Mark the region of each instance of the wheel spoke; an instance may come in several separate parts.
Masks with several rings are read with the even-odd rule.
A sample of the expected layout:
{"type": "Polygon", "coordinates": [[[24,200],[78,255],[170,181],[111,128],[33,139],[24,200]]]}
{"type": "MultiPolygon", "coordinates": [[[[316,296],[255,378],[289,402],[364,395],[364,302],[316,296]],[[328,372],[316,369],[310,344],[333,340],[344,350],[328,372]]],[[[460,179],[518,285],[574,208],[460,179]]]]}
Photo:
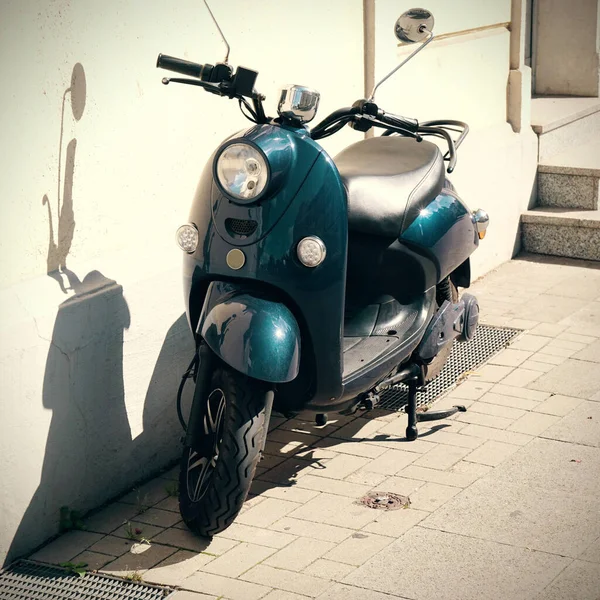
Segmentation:
{"type": "Polygon", "coordinates": [[[207,412],[204,420],[205,434],[216,434],[224,411],[225,403],[225,397],[221,389],[217,389],[212,392],[209,397],[207,403],[207,412]]]}
{"type": "Polygon", "coordinates": [[[220,437],[226,406],[225,394],[218,388],[211,392],[207,399],[203,421],[205,439],[198,451],[190,448],[187,464],[187,492],[190,499],[194,502],[199,501],[206,492],[210,478],[216,467],[219,456],[219,449],[220,437]]]}
{"type": "MultiPolygon", "coordinates": [[[[194,487],[194,491],[191,497],[193,501],[197,500],[201,489],[202,482],[204,481],[205,473],[207,472],[209,464],[207,458],[203,457],[195,464],[199,466],[199,474],[196,483],[194,487]]],[[[188,478],[188,492],[190,487],[190,482],[188,478]]],[[[190,472],[188,469],[188,475],[190,472]]]]}

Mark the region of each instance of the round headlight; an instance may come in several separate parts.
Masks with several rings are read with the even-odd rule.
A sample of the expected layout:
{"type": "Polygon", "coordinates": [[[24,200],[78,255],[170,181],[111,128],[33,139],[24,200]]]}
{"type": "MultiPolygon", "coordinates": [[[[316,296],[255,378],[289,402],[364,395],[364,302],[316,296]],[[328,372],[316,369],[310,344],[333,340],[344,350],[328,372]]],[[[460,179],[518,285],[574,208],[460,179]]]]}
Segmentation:
{"type": "Polygon", "coordinates": [[[217,159],[216,172],[218,180],[225,192],[235,198],[243,200],[251,200],[259,196],[264,190],[267,184],[269,174],[266,162],[261,152],[249,144],[241,143],[235,143],[226,147],[217,159]]]}
{"type": "Polygon", "coordinates": [[[198,244],[199,238],[198,230],[196,228],[193,224],[185,224],[178,228],[176,234],[176,240],[178,245],[184,252],[193,253],[196,249],[198,244]]]}
{"type": "Polygon", "coordinates": [[[304,238],[298,243],[297,252],[298,257],[302,264],[308,267],[315,267],[321,264],[325,258],[326,254],[326,249],[325,245],[321,239],[315,236],[310,236],[305,238],[304,238]]]}

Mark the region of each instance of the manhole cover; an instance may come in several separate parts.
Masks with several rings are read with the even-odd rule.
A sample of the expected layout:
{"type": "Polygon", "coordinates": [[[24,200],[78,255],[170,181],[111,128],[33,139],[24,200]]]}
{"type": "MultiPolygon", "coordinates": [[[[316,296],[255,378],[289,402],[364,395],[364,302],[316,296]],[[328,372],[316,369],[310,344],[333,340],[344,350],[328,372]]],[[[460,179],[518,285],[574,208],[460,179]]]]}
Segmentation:
{"type": "Polygon", "coordinates": [[[22,560],[0,571],[0,600],[164,600],[174,591],[172,589],[124,580],[109,576],[88,572],[81,577],[59,567],[22,560]]]}
{"type": "MultiPolygon", "coordinates": [[[[464,373],[476,369],[500,350],[507,346],[512,339],[522,332],[522,330],[504,327],[495,327],[487,325],[478,325],[474,337],[468,342],[454,344],[451,355],[440,374],[422,391],[417,394],[417,406],[424,406],[430,404],[439,396],[451,388],[464,373]]],[[[381,393],[377,408],[393,411],[400,410],[408,403],[408,388],[403,383],[381,393]]]]}
{"type": "Polygon", "coordinates": [[[371,492],[360,499],[359,503],[364,505],[370,508],[384,510],[395,510],[403,508],[407,508],[410,504],[410,500],[408,497],[393,493],[375,491],[377,492],[371,492]]]}

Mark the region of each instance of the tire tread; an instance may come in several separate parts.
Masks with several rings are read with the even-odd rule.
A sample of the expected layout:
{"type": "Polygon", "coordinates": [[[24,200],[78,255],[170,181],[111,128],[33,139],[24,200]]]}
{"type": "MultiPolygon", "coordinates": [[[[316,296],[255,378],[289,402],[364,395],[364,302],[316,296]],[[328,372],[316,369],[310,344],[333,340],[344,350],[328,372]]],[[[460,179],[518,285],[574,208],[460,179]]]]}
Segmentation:
{"type": "Polygon", "coordinates": [[[260,445],[264,435],[265,421],[265,389],[256,381],[234,371],[226,366],[220,366],[214,372],[213,381],[222,382],[226,398],[226,409],[223,436],[219,450],[219,457],[208,489],[205,494],[198,502],[192,503],[187,496],[186,470],[188,449],[185,449],[182,459],[180,473],[180,510],[185,523],[193,531],[205,537],[211,537],[227,528],[234,520],[239,513],[247,496],[258,463],[261,457],[260,445]]]}

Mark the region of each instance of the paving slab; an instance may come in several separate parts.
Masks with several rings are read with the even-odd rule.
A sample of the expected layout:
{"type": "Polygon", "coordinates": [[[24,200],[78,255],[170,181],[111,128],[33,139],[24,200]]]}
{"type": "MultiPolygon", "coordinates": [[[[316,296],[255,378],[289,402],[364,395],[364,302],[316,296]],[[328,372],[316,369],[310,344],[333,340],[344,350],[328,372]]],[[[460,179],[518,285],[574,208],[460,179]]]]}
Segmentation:
{"type": "Polygon", "coordinates": [[[187,591],[183,590],[179,590],[169,597],[169,600],[219,600],[216,596],[187,591]]]}
{"type": "Polygon", "coordinates": [[[589,345],[573,356],[574,359],[594,362],[596,363],[600,363],[600,340],[598,340],[593,343],[589,345]]]}
{"type": "Polygon", "coordinates": [[[156,536],[153,541],[158,543],[196,552],[207,552],[213,555],[220,555],[237,545],[236,541],[226,539],[218,537],[214,537],[211,539],[201,537],[186,529],[171,528],[156,536]]]}
{"type": "Polygon", "coordinates": [[[363,564],[371,557],[394,541],[394,538],[378,535],[372,533],[356,532],[336,547],[330,550],[325,556],[325,558],[339,562],[357,566],[363,564]]]}
{"type": "Polygon", "coordinates": [[[557,416],[564,416],[571,412],[574,408],[583,402],[583,399],[557,394],[552,396],[532,409],[533,411],[557,416]]]}
{"type": "MultiPolygon", "coordinates": [[[[570,316],[575,312],[586,306],[586,301],[549,294],[541,294],[535,298],[535,302],[527,302],[510,310],[508,314],[514,317],[525,319],[535,319],[542,322],[555,323],[560,322],[570,316]]],[[[560,324],[570,324],[566,320],[560,324]]]]}
{"type": "Polygon", "coordinates": [[[600,390],[600,369],[596,363],[580,360],[568,359],[535,381],[529,384],[529,388],[536,390],[545,391],[553,393],[589,399],[600,390]]]}
{"type": "Polygon", "coordinates": [[[587,304],[583,307],[564,318],[560,323],[569,327],[572,332],[584,335],[588,335],[600,337],[600,301],[595,301],[587,304]]]}
{"type": "Polygon", "coordinates": [[[84,564],[86,570],[99,570],[107,564],[115,559],[115,557],[87,550],[73,558],[70,562],[74,564],[84,564]]]}
{"type": "Polygon", "coordinates": [[[223,598],[234,600],[258,600],[267,594],[272,589],[269,587],[235,579],[228,578],[217,575],[202,572],[198,572],[185,579],[181,585],[184,589],[194,591],[210,594],[223,598]]]}
{"type": "Polygon", "coordinates": [[[319,597],[319,600],[396,600],[403,597],[396,595],[390,595],[359,587],[352,586],[344,584],[337,584],[319,597]]]}
{"type": "Polygon", "coordinates": [[[130,548],[134,541],[117,537],[115,536],[107,535],[89,547],[88,549],[94,552],[97,552],[117,557],[129,551],[130,548]]]}
{"type": "Polygon", "coordinates": [[[532,435],[540,435],[547,429],[559,421],[559,417],[552,415],[530,412],[524,415],[515,421],[512,425],[508,427],[508,431],[512,431],[532,435]]]}
{"type": "Polygon", "coordinates": [[[394,543],[348,576],[343,582],[350,584],[407,598],[422,600],[501,600],[528,600],[548,585],[571,561],[567,558],[446,532],[429,530],[417,525],[394,543]]]}
{"type": "Polygon", "coordinates": [[[277,589],[300,594],[311,597],[316,597],[332,586],[330,581],[302,573],[297,573],[275,568],[260,564],[244,574],[241,578],[247,581],[266,586],[277,588],[277,589]]]}
{"type": "Polygon", "coordinates": [[[566,416],[543,432],[541,437],[596,447],[600,447],[600,402],[585,401],[580,404],[566,416]]]}
{"type": "Polygon", "coordinates": [[[578,559],[600,564],[600,537],[592,543],[582,554],[578,559]]]}
{"type": "Polygon", "coordinates": [[[600,597],[600,569],[597,564],[581,561],[574,561],[547,587],[534,599],[537,600],[564,600],[568,599],[585,600],[598,600],[600,597]]]}
{"type": "Polygon", "coordinates": [[[164,546],[157,544],[138,544],[132,546],[129,552],[116,559],[112,562],[102,568],[102,572],[118,576],[126,576],[131,573],[142,572],[152,568],[177,551],[176,549],[168,546],[164,546]]]}
{"type": "Polygon", "coordinates": [[[138,508],[134,505],[116,502],[89,516],[84,521],[87,530],[91,532],[104,533],[109,533],[133,518],[139,513],[138,508]]]}
{"type": "Polygon", "coordinates": [[[392,511],[376,511],[379,513],[376,519],[361,529],[361,531],[374,533],[387,536],[399,537],[430,514],[429,512],[411,507],[392,511]]]}
{"type": "Polygon", "coordinates": [[[548,440],[536,440],[486,476],[462,492],[420,524],[425,527],[429,527],[527,548],[559,554],[576,558],[600,535],[600,519],[589,518],[594,514],[598,514],[597,497],[600,492],[600,453],[598,449],[579,445],[569,448],[566,444],[548,440]],[[575,458],[582,462],[571,462],[575,458]]]}
{"type": "Polygon", "coordinates": [[[318,559],[305,568],[303,572],[312,575],[332,581],[340,581],[346,577],[349,573],[353,571],[355,566],[341,563],[327,559],[318,559]]]}
{"type": "Polygon", "coordinates": [[[536,439],[497,468],[490,472],[487,477],[503,483],[544,490],[581,495],[600,496],[600,450],[596,448],[546,439],[536,439]],[[571,462],[575,457],[581,459],[581,463],[571,462]]]}
{"type": "Polygon", "coordinates": [[[36,552],[30,558],[33,560],[56,564],[69,561],[73,558],[104,537],[102,534],[80,531],[71,531],[61,536],[36,552]]]}
{"type": "Polygon", "coordinates": [[[225,553],[206,564],[208,565],[202,567],[203,571],[232,578],[236,578],[277,551],[274,549],[248,543],[241,543],[225,553]]]}
{"type": "Polygon", "coordinates": [[[202,567],[214,560],[214,557],[203,553],[196,553],[185,550],[178,550],[167,558],[148,570],[143,575],[143,580],[155,584],[171,586],[180,586],[185,579],[195,573],[202,567]]]}
{"type": "Polygon", "coordinates": [[[497,466],[510,456],[520,449],[514,445],[492,440],[489,440],[466,457],[466,460],[472,462],[493,467],[497,466]]]}
{"type": "Polygon", "coordinates": [[[283,548],[296,539],[295,536],[270,530],[270,529],[261,528],[249,526],[234,522],[224,531],[217,535],[218,537],[245,542],[250,542],[271,548],[278,549],[283,548]]]}
{"type": "MultiPolygon", "coordinates": [[[[318,559],[336,547],[336,543],[306,538],[298,538],[286,547],[278,551],[264,561],[266,565],[277,568],[286,569],[292,571],[302,571],[314,561],[318,559]]],[[[227,555],[222,558],[226,559],[227,555]]]]}
{"type": "Polygon", "coordinates": [[[323,493],[321,495],[313,499],[293,512],[289,514],[290,517],[300,519],[352,529],[359,529],[377,517],[377,511],[369,509],[362,505],[358,505],[354,499],[323,493]]]}
{"type": "Polygon", "coordinates": [[[282,532],[286,532],[293,535],[314,538],[318,540],[340,542],[348,537],[354,532],[352,529],[315,522],[286,517],[271,525],[271,529],[282,532]]]}
{"type": "Polygon", "coordinates": [[[272,591],[268,594],[261,600],[306,600],[306,596],[285,591],[277,589],[272,591]]]}

